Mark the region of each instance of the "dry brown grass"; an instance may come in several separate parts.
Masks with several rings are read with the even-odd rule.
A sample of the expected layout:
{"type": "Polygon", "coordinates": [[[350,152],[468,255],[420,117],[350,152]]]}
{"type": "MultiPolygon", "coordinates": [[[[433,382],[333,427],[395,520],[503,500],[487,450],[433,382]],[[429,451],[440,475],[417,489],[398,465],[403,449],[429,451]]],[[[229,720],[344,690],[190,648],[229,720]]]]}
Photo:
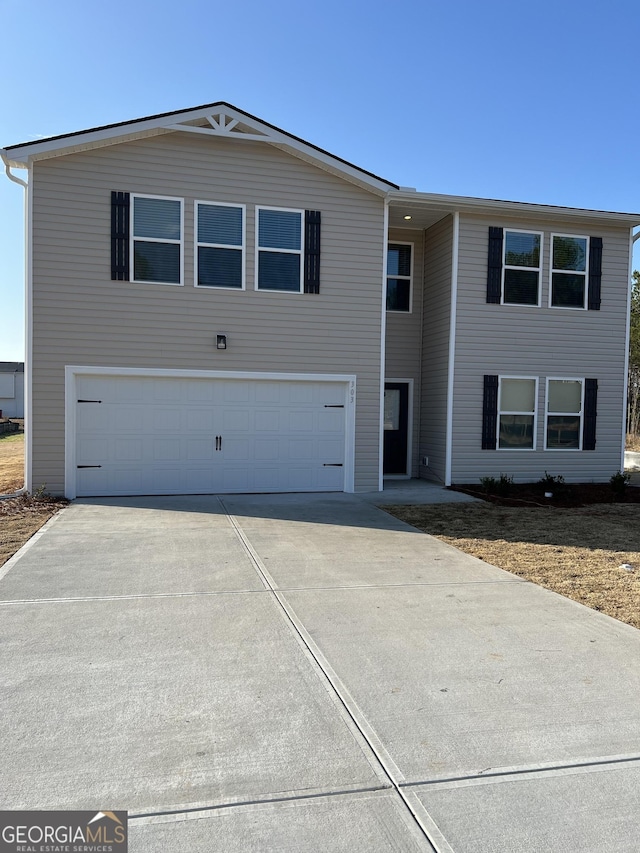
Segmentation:
{"type": "Polygon", "coordinates": [[[69,502],[63,499],[20,497],[16,498],[0,501],[0,567],[18,550],[31,538],[44,523],[69,502]]]}
{"type": "Polygon", "coordinates": [[[640,452],[640,435],[634,434],[627,434],[626,439],[626,444],[625,446],[626,450],[634,452],[640,452]]]}
{"type": "Polygon", "coordinates": [[[24,484],[24,433],[0,436],[0,494],[9,493],[21,488],[24,484]]]}
{"type": "Polygon", "coordinates": [[[391,514],[448,543],[487,562],[634,626],[640,629],[640,504],[599,504],[571,509],[502,507],[486,503],[477,504],[395,507],[386,507],[391,514]],[[619,568],[622,563],[633,564],[634,573],[619,568]]]}

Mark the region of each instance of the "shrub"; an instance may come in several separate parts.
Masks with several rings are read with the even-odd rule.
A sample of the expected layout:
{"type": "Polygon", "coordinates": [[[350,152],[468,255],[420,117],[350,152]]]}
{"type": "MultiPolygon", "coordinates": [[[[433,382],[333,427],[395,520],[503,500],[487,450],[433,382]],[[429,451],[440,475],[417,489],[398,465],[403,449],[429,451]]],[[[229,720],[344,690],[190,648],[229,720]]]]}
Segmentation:
{"type": "Polygon", "coordinates": [[[513,477],[511,477],[501,473],[499,478],[489,477],[484,477],[480,478],[480,482],[483,489],[487,494],[490,494],[503,497],[507,496],[513,483],[513,477]]]}
{"type": "Polygon", "coordinates": [[[563,476],[559,475],[551,475],[546,470],[544,475],[538,482],[539,487],[540,485],[542,491],[559,493],[563,491],[565,487],[565,482],[563,476]]]}
{"type": "Polygon", "coordinates": [[[630,474],[618,470],[610,479],[610,486],[616,498],[623,498],[626,492],[626,488],[630,481],[630,474]]]}

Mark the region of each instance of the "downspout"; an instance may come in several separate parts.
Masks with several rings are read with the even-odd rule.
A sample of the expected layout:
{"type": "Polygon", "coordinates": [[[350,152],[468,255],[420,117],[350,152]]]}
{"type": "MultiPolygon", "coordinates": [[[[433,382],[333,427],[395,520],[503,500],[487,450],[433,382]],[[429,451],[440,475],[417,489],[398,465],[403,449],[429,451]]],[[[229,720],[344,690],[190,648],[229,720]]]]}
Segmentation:
{"type": "Polygon", "coordinates": [[[25,293],[26,334],[25,345],[25,385],[24,389],[25,403],[25,486],[13,493],[0,495],[0,500],[18,497],[28,493],[27,485],[28,479],[27,475],[30,470],[30,403],[31,383],[30,379],[31,359],[28,343],[30,339],[30,320],[31,312],[30,301],[31,297],[30,286],[30,254],[28,246],[29,236],[29,207],[28,203],[30,184],[12,173],[11,168],[4,149],[0,149],[0,156],[5,166],[6,176],[13,182],[22,186],[25,192],[25,201],[24,205],[25,217],[25,280],[26,284],[25,293]]]}

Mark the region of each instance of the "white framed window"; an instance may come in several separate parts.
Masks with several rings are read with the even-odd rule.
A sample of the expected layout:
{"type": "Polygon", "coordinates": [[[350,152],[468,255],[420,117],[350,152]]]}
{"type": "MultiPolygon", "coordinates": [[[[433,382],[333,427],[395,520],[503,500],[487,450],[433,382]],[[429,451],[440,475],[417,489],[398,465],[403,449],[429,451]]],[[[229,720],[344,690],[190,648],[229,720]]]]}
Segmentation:
{"type": "Polygon", "coordinates": [[[550,307],[577,309],[586,309],[587,303],[588,288],[589,238],[585,236],[558,234],[551,234],[551,258],[550,291],[549,303],[550,307]]]}
{"type": "Polygon", "coordinates": [[[408,243],[395,241],[388,244],[387,253],[387,271],[386,310],[390,312],[411,313],[412,307],[413,247],[413,243],[408,243]]]}
{"type": "Polygon", "coordinates": [[[183,285],[183,200],[179,198],[138,194],[131,194],[132,220],[130,254],[133,261],[132,282],[155,283],[177,285],[183,285]]]}
{"type": "Polygon", "coordinates": [[[543,233],[518,230],[514,229],[505,229],[503,244],[503,259],[501,300],[502,304],[509,305],[540,306],[540,286],[543,244],[543,233]]]}
{"type": "Polygon", "coordinates": [[[499,379],[497,449],[502,450],[536,450],[538,381],[538,377],[508,376],[500,375],[499,379]]]}
{"type": "Polygon", "coordinates": [[[245,289],[245,237],[246,205],[241,205],[197,200],[194,204],[195,218],[196,257],[195,268],[195,287],[231,289],[245,289]]]}
{"type": "Polygon", "coordinates": [[[584,387],[585,383],[583,378],[547,378],[546,397],[545,450],[582,450],[584,398],[584,387]]]}
{"type": "Polygon", "coordinates": [[[256,289],[261,290],[299,293],[303,293],[303,257],[304,211],[291,209],[267,207],[256,207],[256,289]]]}

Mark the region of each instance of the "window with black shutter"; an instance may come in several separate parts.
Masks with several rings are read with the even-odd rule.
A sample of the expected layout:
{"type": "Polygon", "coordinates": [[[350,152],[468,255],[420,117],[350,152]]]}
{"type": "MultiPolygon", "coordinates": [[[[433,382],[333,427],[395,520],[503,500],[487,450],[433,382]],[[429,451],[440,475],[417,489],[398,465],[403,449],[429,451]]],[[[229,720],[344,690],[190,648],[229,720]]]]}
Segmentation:
{"type": "Polygon", "coordinates": [[[111,191],[111,279],[128,281],[130,277],[129,242],[130,238],[130,194],[126,192],[111,191]]]}
{"type": "Polygon", "coordinates": [[[498,391],[499,379],[498,375],[484,375],[483,413],[482,434],[482,449],[495,450],[497,442],[498,391]]]}

